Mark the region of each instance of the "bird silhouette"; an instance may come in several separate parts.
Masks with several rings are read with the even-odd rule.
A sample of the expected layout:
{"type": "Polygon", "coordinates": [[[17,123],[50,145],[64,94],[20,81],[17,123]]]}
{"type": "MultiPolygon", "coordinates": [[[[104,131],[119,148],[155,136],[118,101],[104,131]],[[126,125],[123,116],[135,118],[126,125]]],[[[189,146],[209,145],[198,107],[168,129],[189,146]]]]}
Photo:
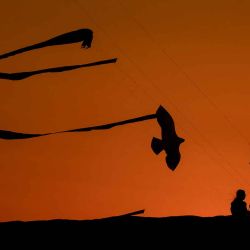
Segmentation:
{"type": "Polygon", "coordinates": [[[157,121],[161,127],[161,131],[162,139],[160,139],[153,137],[152,141],[151,142],[151,147],[154,153],[158,155],[158,154],[164,150],[166,153],[166,161],[167,165],[171,170],[175,170],[178,165],[180,161],[181,156],[179,148],[181,143],[185,141],[184,139],[179,137],[176,133],[175,126],[173,119],[166,109],[164,109],[161,105],[157,110],[156,115],[157,121]]]}

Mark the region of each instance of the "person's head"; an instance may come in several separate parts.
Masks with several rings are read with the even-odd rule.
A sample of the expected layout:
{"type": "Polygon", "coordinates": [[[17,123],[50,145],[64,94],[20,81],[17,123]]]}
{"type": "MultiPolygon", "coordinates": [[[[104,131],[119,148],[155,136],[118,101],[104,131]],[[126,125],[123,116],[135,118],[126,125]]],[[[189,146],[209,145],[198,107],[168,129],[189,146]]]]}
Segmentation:
{"type": "Polygon", "coordinates": [[[240,189],[238,189],[236,193],[236,197],[239,199],[244,200],[246,196],[246,194],[244,190],[240,189]]]}

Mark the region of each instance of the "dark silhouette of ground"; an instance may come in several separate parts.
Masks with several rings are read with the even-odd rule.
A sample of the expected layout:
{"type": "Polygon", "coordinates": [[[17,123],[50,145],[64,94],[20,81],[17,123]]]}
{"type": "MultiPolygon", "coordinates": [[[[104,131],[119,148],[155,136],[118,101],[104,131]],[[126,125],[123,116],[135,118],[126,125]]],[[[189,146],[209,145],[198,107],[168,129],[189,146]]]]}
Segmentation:
{"type": "Polygon", "coordinates": [[[50,46],[61,45],[82,42],[82,47],[85,48],[90,48],[92,43],[93,37],[93,31],[90,29],[85,28],[87,29],[81,29],[62,34],[45,41],[37,43],[33,45],[28,46],[0,55],[0,59],[4,59],[9,57],[12,56],[29,51],[46,47],[50,46]]]}
{"type": "Polygon", "coordinates": [[[131,249],[141,249],[150,247],[150,249],[183,249],[181,247],[188,249],[207,249],[207,247],[214,249],[225,249],[225,247],[238,246],[236,247],[248,246],[250,219],[237,219],[232,216],[219,216],[209,217],[187,216],[159,217],[161,218],[132,216],[126,216],[116,216],[108,218],[89,220],[65,220],[33,221],[25,222],[17,221],[0,223],[1,237],[3,241],[8,241],[8,246],[16,244],[19,248],[22,245],[26,247],[30,245],[34,247],[42,246],[71,247],[69,249],[95,249],[96,246],[99,249],[124,249],[123,247],[131,249]]]}
{"type": "Polygon", "coordinates": [[[46,73],[55,73],[69,71],[79,69],[85,67],[89,67],[96,66],[104,64],[115,63],[117,60],[117,58],[112,58],[114,59],[110,59],[99,61],[86,64],[75,65],[65,66],[50,68],[43,69],[39,70],[23,72],[11,73],[6,73],[0,72],[0,79],[11,80],[22,80],[29,77],[46,73]]]}

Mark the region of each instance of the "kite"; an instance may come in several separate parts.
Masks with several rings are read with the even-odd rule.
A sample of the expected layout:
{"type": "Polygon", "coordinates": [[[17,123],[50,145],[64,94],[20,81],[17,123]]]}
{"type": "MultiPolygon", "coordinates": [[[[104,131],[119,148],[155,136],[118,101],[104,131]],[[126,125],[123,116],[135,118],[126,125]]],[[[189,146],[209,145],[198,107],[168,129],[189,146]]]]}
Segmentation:
{"type": "Polygon", "coordinates": [[[10,73],[6,73],[0,72],[0,79],[13,80],[22,80],[29,77],[36,75],[47,73],[51,73],[62,72],[73,70],[85,67],[89,67],[94,66],[111,63],[115,63],[117,60],[117,58],[112,58],[114,59],[110,59],[84,64],[74,65],[57,67],[44,69],[32,71],[24,72],[10,73]]]}
{"type": "Polygon", "coordinates": [[[171,170],[175,170],[180,161],[181,155],[179,150],[180,144],[186,141],[182,138],[181,138],[176,134],[175,127],[173,119],[166,109],[164,109],[161,105],[156,112],[157,120],[157,121],[161,128],[161,131],[162,139],[160,139],[153,137],[152,141],[151,142],[151,147],[154,153],[158,155],[158,154],[164,150],[167,154],[166,158],[166,162],[168,166],[171,170]]]}
{"type": "Polygon", "coordinates": [[[81,48],[90,48],[92,43],[93,37],[93,31],[90,29],[80,29],[78,30],[77,30],[62,34],[45,41],[28,46],[0,55],[0,59],[4,59],[22,53],[29,51],[46,47],[51,46],[69,44],[75,43],[82,42],[81,48]]]}
{"type": "Polygon", "coordinates": [[[156,119],[161,128],[162,140],[154,137],[151,142],[151,147],[154,153],[158,155],[163,150],[167,153],[166,160],[167,165],[171,170],[175,170],[180,161],[181,155],[179,150],[180,144],[184,142],[184,139],[177,136],[173,119],[169,113],[161,105],[157,110],[155,114],[151,114],[138,117],[130,119],[112,123],[101,125],[74,129],[48,133],[36,134],[30,134],[11,131],[5,130],[0,130],[0,139],[11,140],[23,139],[27,139],[61,133],[80,132],[87,132],[95,130],[103,130],[110,129],[117,126],[120,126],[132,123],[139,122],[152,119],[156,119]]]}

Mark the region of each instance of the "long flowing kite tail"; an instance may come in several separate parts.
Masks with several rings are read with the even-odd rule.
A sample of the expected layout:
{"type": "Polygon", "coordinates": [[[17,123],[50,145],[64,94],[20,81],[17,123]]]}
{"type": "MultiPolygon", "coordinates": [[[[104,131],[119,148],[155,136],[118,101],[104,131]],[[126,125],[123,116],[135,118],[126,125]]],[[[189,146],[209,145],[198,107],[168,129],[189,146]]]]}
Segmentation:
{"type": "Polygon", "coordinates": [[[40,42],[42,43],[39,43],[25,47],[12,51],[8,52],[4,54],[0,55],[0,60],[3,59],[13,56],[33,50],[41,48],[48,46],[45,42],[40,42]]]}
{"type": "Polygon", "coordinates": [[[27,139],[37,137],[48,135],[51,133],[43,134],[29,134],[16,132],[12,131],[0,130],[0,139],[10,140],[27,139]]]}
{"type": "Polygon", "coordinates": [[[161,140],[157,138],[153,137],[151,143],[151,147],[154,153],[157,155],[163,150],[163,145],[162,140],[161,140]]]}

